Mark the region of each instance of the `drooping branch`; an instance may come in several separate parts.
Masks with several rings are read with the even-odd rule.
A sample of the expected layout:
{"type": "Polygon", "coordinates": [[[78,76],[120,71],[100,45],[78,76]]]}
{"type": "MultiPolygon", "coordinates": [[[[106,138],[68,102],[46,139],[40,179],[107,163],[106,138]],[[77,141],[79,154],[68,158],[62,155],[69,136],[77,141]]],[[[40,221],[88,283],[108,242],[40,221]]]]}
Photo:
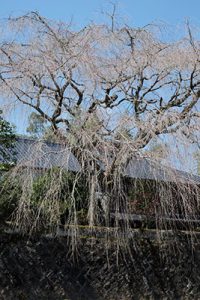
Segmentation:
{"type": "MultiPolygon", "coordinates": [[[[172,43],[162,42],[147,26],[139,29],[131,28],[130,26],[114,27],[91,25],[79,31],[75,31],[65,24],[52,22],[34,12],[18,18],[9,20],[24,37],[17,38],[11,42],[2,41],[0,47],[1,53],[0,57],[1,91],[5,97],[16,98],[18,102],[28,106],[34,109],[50,122],[56,131],[61,127],[69,132],[75,125],[87,129],[88,120],[99,114],[100,118],[101,130],[102,138],[106,134],[114,138],[123,122],[123,127],[131,128],[132,136],[138,149],[144,148],[156,135],[174,132],[182,126],[187,126],[189,118],[193,118],[193,113],[199,102],[200,78],[200,65],[197,53],[198,44],[194,39],[191,29],[188,24],[188,38],[172,43]],[[30,37],[24,33],[26,26],[30,27],[30,37]],[[119,112],[116,125],[116,111],[119,112]],[[127,125],[124,120],[128,114],[127,125]]],[[[74,135],[76,130],[72,130],[74,135]]]]}

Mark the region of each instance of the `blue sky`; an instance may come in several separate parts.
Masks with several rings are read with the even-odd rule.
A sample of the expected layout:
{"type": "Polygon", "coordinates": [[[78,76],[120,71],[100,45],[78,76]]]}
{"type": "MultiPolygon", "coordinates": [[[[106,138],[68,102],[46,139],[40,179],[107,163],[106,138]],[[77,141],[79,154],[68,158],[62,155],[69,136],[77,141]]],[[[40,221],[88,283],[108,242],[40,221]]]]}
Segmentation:
{"type": "MultiPolygon", "coordinates": [[[[55,19],[69,20],[72,16],[75,23],[79,25],[83,25],[87,23],[91,20],[100,20],[100,11],[110,6],[111,1],[101,0],[0,0],[0,17],[6,17],[15,14],[21,14],[29,11],[36,10],[47,17],[55,19]]],[[[117,1],[113,0],[112,2],[117,2],[121,14],[128,17],[132,24],[136,26],[141,26],[153,21],[159,21],[161,20],[173,25],[180,22],[186,18],[190,18],[194,23],[199,23],[200,1],[198,0],[125,0],[117,1]]]]}

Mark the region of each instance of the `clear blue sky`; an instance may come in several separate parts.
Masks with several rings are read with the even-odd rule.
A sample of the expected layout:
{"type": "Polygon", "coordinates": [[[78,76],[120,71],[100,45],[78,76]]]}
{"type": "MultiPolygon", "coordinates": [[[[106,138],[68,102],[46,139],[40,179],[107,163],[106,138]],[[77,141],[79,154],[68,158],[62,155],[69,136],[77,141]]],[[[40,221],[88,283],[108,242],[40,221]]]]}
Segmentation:
{"type": "MultiPolygon", "coordinates": [[[[0,0],[0,17],[6,17],[12,14],[21,14],[32,10],[36,10],[47,17],[55,19],[69,20],[72,16],[77,25],[83,25],[92,20],[99,19],[98,13],[103,9],[109,6],[110,1],[102,0],[0,0]]],[[[171,24],[176,24],[180,22],[185,18],[189,18],[196,23],[200,22],[199,18],[200,12],[200,0],[124,0],[118,1],[112,0],[112,2],[118,2],[120,13],[129,17],[133,25],[138,26],[144,25],[150,22],[160,20],[165,21],[171,24]]]]}
{"type": "MultiPolygon", "coordinates": [[[[119,15],[124,16],[128,23],[134,26],[142,26],[152,22],[153,21],[163,21],[171,25],[179,24],[184,21],[184,19],[189,18],[194,23],[200,25],[200,21],[199,17],[200,13],[200,0],[123,0],[119,1],[111,0],[113,1],[101,0],[0,0],[0,18],[5,18],[11,15],[20,15],[30,11],[36,10],[46,17],[57,20],[69,21],[73,17],[73,22],[76,26],[80,27],[85,25],[92,20],[99,22],[102,20],[101,10],[107,11],[111,6],[111,2],[118,3],[118,11],[119,15]]],[[[17,130],[21,132],[25,132],[27,121],[21,116],[19,119],[20,112],[16,109],[9,117],[10,120],[17,125],[17,130]]]]}

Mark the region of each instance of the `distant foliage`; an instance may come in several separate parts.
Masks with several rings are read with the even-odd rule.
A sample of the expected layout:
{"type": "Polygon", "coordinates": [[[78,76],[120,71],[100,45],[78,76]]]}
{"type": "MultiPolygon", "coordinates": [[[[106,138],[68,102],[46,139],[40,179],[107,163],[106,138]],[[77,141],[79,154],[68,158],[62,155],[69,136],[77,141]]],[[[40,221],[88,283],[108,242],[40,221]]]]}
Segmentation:
{"type": "Polygon", "coordinates": [[[41,138],[47,141],[54,142],[58,141],[57,140],[55,135],[52,129],[48,124],[47,120],[39,114],[34,112],[32,112],[29,117],[28,120],[28,126],[26,129],[27,132],[31,137],[36,138],[41,138]]]}
{"type": "Polygon", "coordinates": [[[2,117],[2,110],[0,110],[0,172],[9,170],[12,165],[14,164],[15,160],[15,149],[14,151],[15,136],[14,129],[12,125],[2,117]]]}
{"type": "Polygon", "coordinates": [[[47,121],[40,115],[34,112],[32,112],[29,117],[28,120],[29,123],[27,128],[26,131],[30,134],[35,137],[39,137],[43,135],[44,134],[46,129],[46,125],[47,121]]]}

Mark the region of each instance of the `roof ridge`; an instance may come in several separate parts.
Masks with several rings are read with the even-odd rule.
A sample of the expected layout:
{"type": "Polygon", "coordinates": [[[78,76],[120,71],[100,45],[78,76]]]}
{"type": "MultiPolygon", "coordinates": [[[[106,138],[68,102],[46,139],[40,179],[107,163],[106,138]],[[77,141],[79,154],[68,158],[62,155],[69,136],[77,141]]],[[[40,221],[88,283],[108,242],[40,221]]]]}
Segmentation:
{"type": "Polygon", "coordinates": [[[58,145],[62,145],[60,146],[64,145],[62,143],[54,142],[49,141],[42,138],[37,138],[26,136],[16,136],[16,140],[24,140],[33,141],[37,142],[37,141],[39,142],[43,142],[47,144],[58,145]]]}

